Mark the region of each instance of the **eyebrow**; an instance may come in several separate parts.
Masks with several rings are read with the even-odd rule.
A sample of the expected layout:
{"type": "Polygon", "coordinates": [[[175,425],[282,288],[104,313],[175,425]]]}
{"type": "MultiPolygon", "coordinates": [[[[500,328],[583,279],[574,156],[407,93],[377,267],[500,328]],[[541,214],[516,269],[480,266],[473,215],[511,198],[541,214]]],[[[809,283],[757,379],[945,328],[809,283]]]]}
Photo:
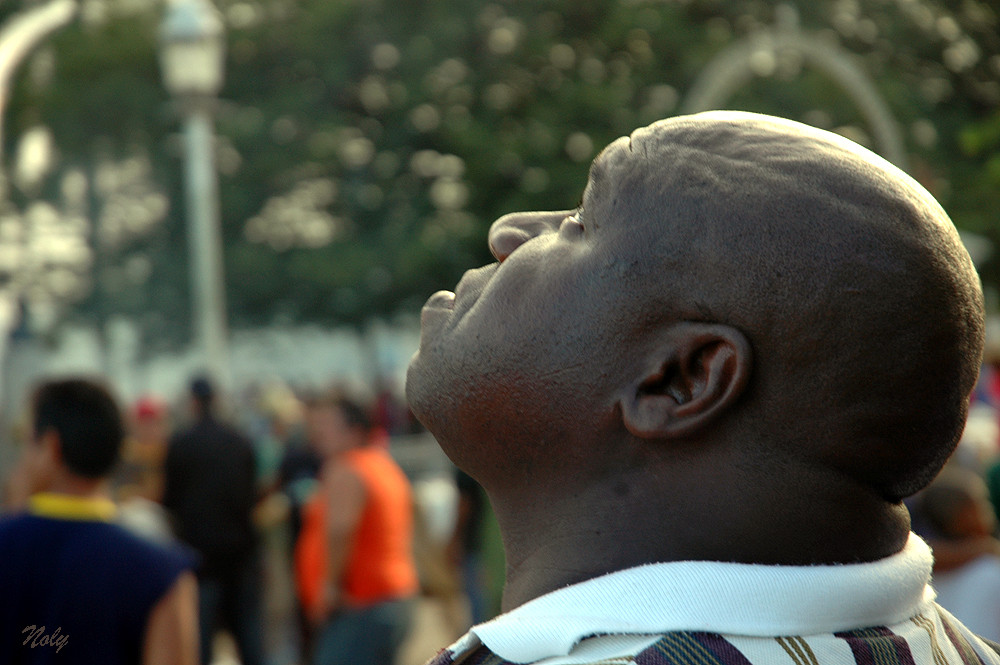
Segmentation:
{"type": "MultiPolygon", "coordinates": [[[[621,147],[611,148],[618,144],[621,139],[627,137],[620,137],[603,148],[593,161],[588,172],[588,180],[582,198],[586,200],[588,190],[594,190],[589,196],[594,197],[594,192],[600,192],[606,190],[609,178],[608,171],[621,160],[627,158],[627,154],[622,154],[621,147]]],[[[628,137],[627,152],[632,151],[631,137],[628,137]]]]}
{"type": "Polygon", "coordinates": [[[577,207],[582,209],[586,201],[593,198],[595,191],[601,191],[607,178],[606,171],[607,167],[603,165],[605,161],[600,159],[601,155],[599,154],[592,164],[588,172],[588,178],[580,197],[577,207]]]}
{"type": "Polygon", "coordinates": [[[593,197],[592,181],[588,181],[588,183],[584,189],[577,205],[575,214],[579,215],[581,221],[585,226],[593,231],[597,230],[599,225],[596,220],[591,221],[587,216],[585,203],[593,197]]]}
{"type": "Polygon", "coordinates": [[[607,178],[606,172],[607,170],[605,152],[606,148],[596,156],[588,172],[588,179],[587,188],[591,185],[602,185],[607,178]]]}
{"type": "MultiPolygon", "coordinates": [[[[581,194],[576,207],[576,211],[585,211],[587,202],[593,200],[596,193],[602,191],[602,183],[605,178],[604,169],[596,160],[592,165],[588,175],[588,179],[581,194]]],[[[596,230],[597,226],[596,221],[591,230],[596,230]]]]}

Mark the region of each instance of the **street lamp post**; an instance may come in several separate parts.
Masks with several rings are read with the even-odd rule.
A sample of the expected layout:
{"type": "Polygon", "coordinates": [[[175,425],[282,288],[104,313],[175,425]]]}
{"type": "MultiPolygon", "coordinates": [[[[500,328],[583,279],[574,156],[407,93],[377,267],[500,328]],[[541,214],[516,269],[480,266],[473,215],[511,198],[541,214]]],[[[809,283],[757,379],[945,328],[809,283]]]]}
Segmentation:
{"type": "Polygon", "coordinates": [[[224,59],[224,28],[220,15],[208,0],[170,0],[161,28],[161,64],[166,88],[179,103],[184,113],[185,185],[188,214],[188,228],[195,327],[200,348],[206,368],[224,387],[230,382],[228,355],[225,296],[217,178],[214,156],[213,106],[223,81],[224,59]]]}

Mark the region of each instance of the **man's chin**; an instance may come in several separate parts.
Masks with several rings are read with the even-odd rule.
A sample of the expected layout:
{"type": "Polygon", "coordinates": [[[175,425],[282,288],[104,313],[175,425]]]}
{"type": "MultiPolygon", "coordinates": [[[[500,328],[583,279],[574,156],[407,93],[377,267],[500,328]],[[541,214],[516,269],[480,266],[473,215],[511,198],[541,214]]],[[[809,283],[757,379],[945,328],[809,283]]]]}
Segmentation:
{"type": "Polygon", "coordinates": [[[429,422],[433,419],[429,417],[430,405],[433,401],[433,395],[427,394],[432,391],[426,389],[427,380],[424,376],[419,349],[412,357],[408,366],[405,385],[405,396],[411,411],[416,419],[429,430],[434,432],[429,422]]]}

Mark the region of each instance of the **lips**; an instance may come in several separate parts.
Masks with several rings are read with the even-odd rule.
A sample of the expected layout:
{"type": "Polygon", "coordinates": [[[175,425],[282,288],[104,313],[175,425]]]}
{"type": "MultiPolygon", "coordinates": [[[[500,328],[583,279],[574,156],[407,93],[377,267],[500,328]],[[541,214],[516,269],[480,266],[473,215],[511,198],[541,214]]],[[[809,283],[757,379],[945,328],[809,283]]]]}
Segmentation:
{"type": "Polygon", "coordinates": [[[455,290],[454,304],[463,313],[473,306],[500,265],[499,263],[492,263],[477,269],[466,271],[455,290]]]}
{"type": "Polygon", "coordinates": [[[455,303],[455,294],[449,291],[443,290],[433,293],[425,304],[421,311],[421,327],[422,331],[426,329],[431,322],[437,318],[446,317],[450,316],[455,303]]]}
{"type": "Polygon", "coordinates": [[[421,312],[421,318],[422,328],[427,326],[430,322],[440,319],[450,320],[453,326],[473,307],[500,264],[494,263],[478,269],[466,271],[454,292],[444,290],[436,292],[427,300],[421,312]]]}
{"type": "Polygon", "coordinates": [[[456,297],[455,293],[445,290],[441,290],[431,295],[424,307],[434,309],[453,309],[456,297]]]}

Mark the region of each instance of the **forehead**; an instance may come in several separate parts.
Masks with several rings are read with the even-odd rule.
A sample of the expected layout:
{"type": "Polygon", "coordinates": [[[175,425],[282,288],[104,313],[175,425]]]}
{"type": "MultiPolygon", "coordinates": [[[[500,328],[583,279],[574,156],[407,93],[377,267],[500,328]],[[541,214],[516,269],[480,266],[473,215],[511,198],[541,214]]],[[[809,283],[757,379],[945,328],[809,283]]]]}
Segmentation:
{"type": "Polygon", "coordinates": [[[607,146],[594,160],[591,166],[586,189],[592,195],[596,191],[604,190],[619,180],[626,168],[630,165],[632,156],[631,151],[631,138],[623,136],[617,139],[607,146]]]}
{"type": "MultiPolygon", "coordinates": [[[[834,140],[803,129],[759,121],[736,122],[728,116],[718,118],[712,116],[667,119],[639,129],[612,142],[594,159],[583,200],[596,200],[613,195],[616,204],[624,202],[640,206],[663,202],[663,198],[697,200],[699,208],[708,209],[747,194],[761,198],[789,196],[804,191],[799,172],[805,169],[824,180],[857,174],[858,155],[834,140]]],[[[808,185],[804,190],[811,195],[818,188],[808,185]]]]}
{"type": "MultiPolygon", "coordinates": [[[[687,169],[684,137],[686,125],[680,122],[661,121],[634,131],[631,135],[619,137],[602,150],[594,160],[591,166],[584,199],[599,194],[617,192],[631,184],[641,184],[654,190],[661,189],[653,183],[659,182],[664,183],[676,177],[677,172],[687,169]]],[[[712,151],[699,147],[693,152],[704,152],[703,158],[719,159],[711,155],[712,151]]],[[[631,192],[640,198],[644,193],[643,186],[631,192]]]]}

